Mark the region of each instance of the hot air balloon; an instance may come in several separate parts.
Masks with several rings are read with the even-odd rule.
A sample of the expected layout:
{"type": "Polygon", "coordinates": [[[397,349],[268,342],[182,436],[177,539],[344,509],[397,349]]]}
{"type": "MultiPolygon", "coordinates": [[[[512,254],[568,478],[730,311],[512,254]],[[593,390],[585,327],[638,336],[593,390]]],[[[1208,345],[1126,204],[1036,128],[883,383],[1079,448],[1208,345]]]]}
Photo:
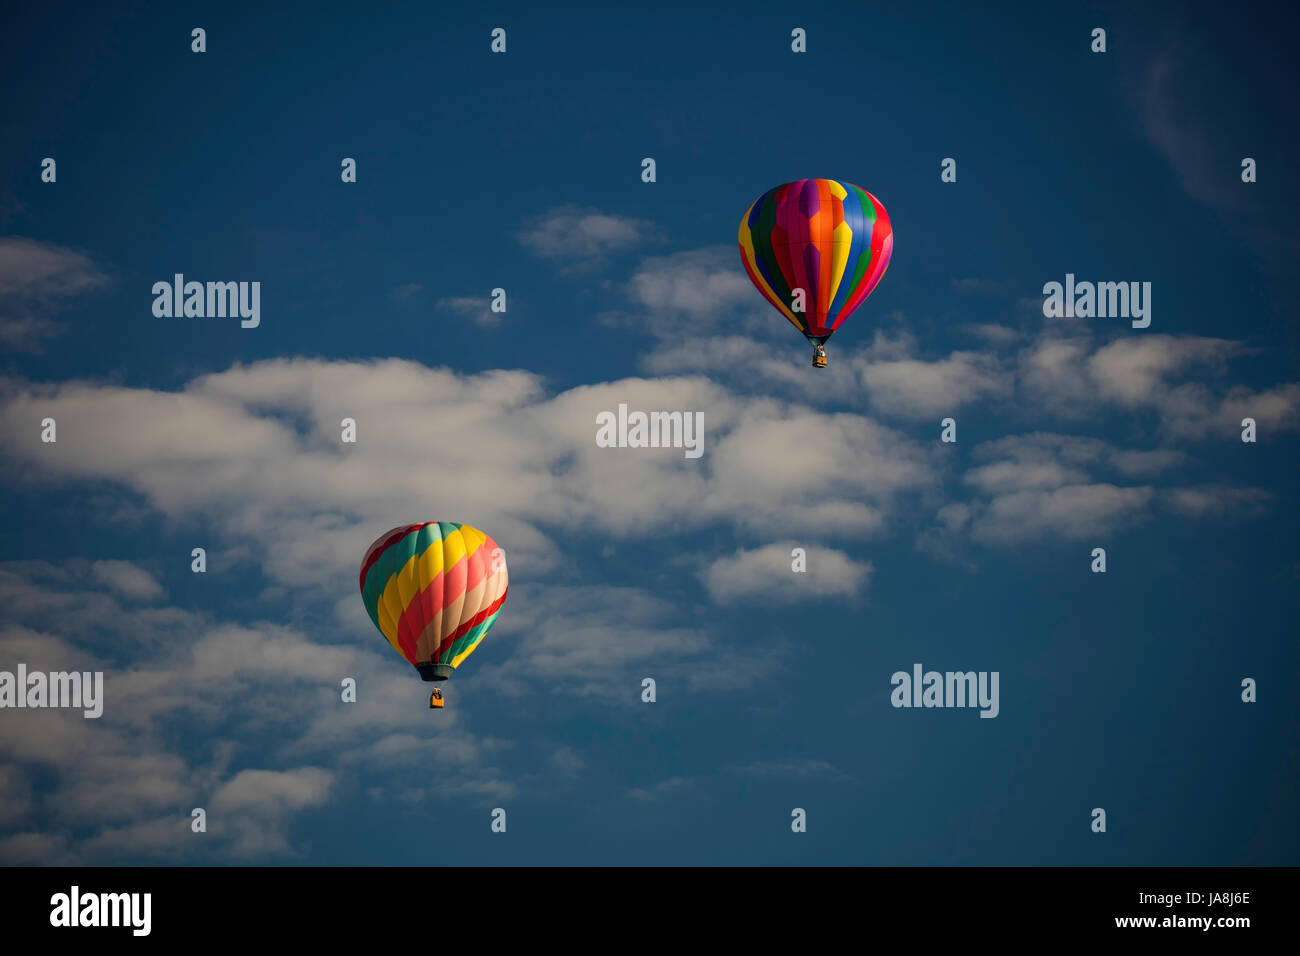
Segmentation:
{"type": "Polygon", "coordinates": [[[852,184],[823,179],[806,179],[780,185],[761,195],[744,214],[739,227],[739,247],[748,276],[764,297],[814,344],[813,366],[823,368],[827,365],[824,343],[873,291],[890,263],[893,241],[890,220],[885,208],[873,195],[852,184]]]}
{"type": "MultiPolygon", "coordinates": [[[[503,552],[490,537],[472,526],[450,522],[428,522],[397,527],[376,539],[366,553],[360,569],[360,591],[369,617],[394,650],[415,667],[424,681],[445,681],[477,647],[498,618],[507,594],[508,578],[503,552]]],[[[443,708],[442,693],[435,687],[430,700],[430,708],[443,708]]]]}

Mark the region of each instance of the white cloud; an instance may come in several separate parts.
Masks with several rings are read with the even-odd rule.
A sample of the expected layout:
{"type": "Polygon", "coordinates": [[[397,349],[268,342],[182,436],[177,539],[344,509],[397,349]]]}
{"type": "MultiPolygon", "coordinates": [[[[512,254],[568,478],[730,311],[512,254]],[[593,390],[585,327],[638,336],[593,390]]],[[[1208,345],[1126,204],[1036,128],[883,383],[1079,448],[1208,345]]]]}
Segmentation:
{"type": "Polygon", "coordinates": [[[1119,487],[1109,484],[1068,485],[1048,490],[1027,490],[998,495],[991,500],[972,524],[972,537],[985,543],[1004,545],[1053,536],[1077,540],[1096,537],[1133,524],[1142,518],[1155,493],[1151,487],[1119,487]]]}
{"type": "Polygon", "coordinates": [[[1236,385],[1217,389],[1207,381],[1176,381],[1201,368],[1216,380],[1223,377],[1229,360],[1251,352],[1240,343],[1222,339],[1163,335],[1124,336],[1099,347],[1089,334],[1060,337],[1047,331],[1018,355],[1016,398],[1024,409],[1066,420],[1094,419],[1109,411],[1154,412],[1167,440],[1198,440],[1237,434],[1243,417],[1254,417],[1268,435],[1300,431],[1300,383],[1284,383],[1261,391],[1236,385]]]}
{"type": "Polygon", "coordinates": [[[1206,486],[1168,489],[1163,495],[1165,503],[1174,512],[1196,518],[1212,516],[1249,516],[1259,514],[1274,496],[1261,489],[1206,486]]]}
{"type": "Polygon", "coordinates": [[[715,246],[663,256],[644,259],[629,282],[628,295],[639,306],[656,316],[681,316],[706,327],[721,324],[730,312],[739,307],[762,307],[771,311],[772,322],[791,326],[762,300],[745,273],[735,246],[715,246]]]}
{"type": "Polygon", "coordinates": [[[59,862],[68,841],[64,836],[37,832],[24,832],[0,839],[0,860],[12,865],[49,864],[59,862]]]}
{"type": "Polygon", "coordinates": [[[495,660],[482,661],[477,687],[509,696],[539,692],[630,701],[635,699],[647,664],[654,662],[657,675],[684,675],[696,660],[711,656],[717,651],[713,635],[702,629],[680,626],[675,603],[639,588],[602,585],[545,587],[527,585],[511,590],[517,601],[509,616],[503,615],[491,637],[508,651],[495,660]]]}
{"type": "Polygon", "coordinates": [[[498,324],[505,313],[493,312],[491,308],[491,300],[487,297],[463,296],[442,298],[436,302],[436,308],[458,314],[471,320],[480,327],[489,328],[498,324]]]}
{"type": "Polygon", "coordinates": [[[704,503],[707,508],[734,515],[734,520],[751,527],[762,526],[768,535],[797,529],[810,534],[861,536],[883,532],[900,499],[929,487],[936,480],[933,451],[865,417],[844,413],[789,412],[779,417],[756,401],[744,412],[739,424],[716,445],[713,476],[704,503]]]}
{"type": "Polygon", "coordinates": [[[375,533],[422,515],[469,521],[493,534],[513,560],[538,568],[554,564],[559,552],[538,530],[541,525],[579,521],[614,534],[638,534],[667,522],[686,530],[714,523],[853,535],[883,529],[899,498],[935,481],[931,455],[919,443],[857,414],[822,415],[778,400],[744,401],[702,378],[632,379],[576,388],[548,397],[536,376],[521,372],[489,372],[470,377],[399,361],[365,363],[276,360],[200,377],[178,393],[79,383],[51,386],[0,384],[0,432],[14,459],[48,480],[111,479],[141,495],[162,513],[182,521],[210,515],[224,536],[263,558],[271,583],[293,586],[345,579],[375,533]],[[596,415],[624,403],[633,409],[704,412],[704,458],[685,460],[680,449],[609,449],[595,446],[596,415]],[[52,414],[60,423],[59,445],[46,445],[26,424],[52,414]],[[343,416],[359,421],[358,445],[341,445],[338,428],[343,416]],[[430,416],[429,408],[455,410],[430,416]]]}
{"type": "Polygon", "coordinates": [[[1235,385],[1222,395],[1217,395],[1209,388],[1199,383],[1186,383],[1170,390],[1160,403],[1162,427],[1171,438],[1194,440],[1211,438],[1219,440],[1239,440],[1244,419],[1250,417],[1256,422],[1258,441],[1267,442],[1279,435],[1300,431],[1300,383],[1288,383],[1260,391],[1235,385]]]}
{"type": "MultiPolygon", "coordinates": [[[[406,800],[431,792],[492,801],[519,788],[495,766],[498,743],[473,733],[472,716],[480,696],[552,692],[634,707],[647,664],[696,693],[742,690],[780,671],[791,655],[781,637],[740,649],[680,615],[692,595],[661,591],[659,581],[579,586],[569,555],[571,536],[653,539],[667,548],[676,536],[729,528],[740,545],[703,572],[714,600],[745,599],[760,581],[785,581],[796,536],[836,542],[869,538],[906,525],[914,503],[938,511],[935,529],[949,538],[995,545],[1102,534],[1146,517],[1154,500],[1179,514],[1230,514],[1256,500],[1241,490],[1186,485],[1162,497],[1147,481],[1187,459],[1169,446],[1125,450],[1095,439],[1050,433],[1019,435],[977,447],[960,487],[972,500],[948,501],[941,484],[943,453],[930,434],[917,440],[860,413],[818,411],[792,383],[789,396],[772,396],[772,382],[722,385],[700,375],[607,382],[551,393],[538,376],[511,370],[465,375],[403,361],[341,362],[278,360],[239,366],[190,381],[179,393],[81,382],[50,385],[0,380],[0,433],[9,481],[104,495],[104,486],[180,526],[203,527],[212,561],[249,564],[261,573],[283,620],[292,608],[328,609],[324,632],[261,622],[234,624],[180,608],[138,606],[165,596],[161,582],[126,561],[0,564],[0,604],[7,610],[0,651],[37,667],[109,670],[108,722],[44,711],[0,721],[0,758],[24,775],[0,781],[23,814],[14,825],[42,822],[59,837],[41,844],[64,859],[97,859],[129,851],[184,856],[197,848],[175,807],[236,805],[271,767],[340,774],[330,780],[293,776],[245,824],[222,831],[205,852],[241,859],[291,854],[294,815],[339,791],[354,769],[376,776],[373,788],[406,800]],[[493,534],[510,557],[514,599],[491,638],[502,653],[476,656],[476,681],[453,689],[459,698],[433,733],[412,735],[407,706],[421,713],[427,690],[375,634],[354,593],[359,556],[378,532],[421,517],[469,521],[493,534]],[[622,402],[633,408],[705,412],[705,456],[690,462],[676,449],[597,449],[594,416],[622,402]],[[212,727],[213,750],[191,755],[168,747],[167,730],[188,723],[212,727]],[[459,770],[454,783],[421,780],[412,753],[431,753],[459,770]],[[59,445],[43,445],[29,424],[48,414],[59,417],[59,445]],[[356,676],[361,692],[355,705],[337,703],[341,676],[356,676]],[[342,446],[337,423],[345,415],[359,422],[360,443],[342,446]],[[55,791],[37,799],[32,781],[51,775],[55,791]],[[73,845],[67,833],[95,833],[73,845]]],[[[1170,385],[1175,377],[1225,350],[1202,344],[1168,358],[1113,349],[1094,364],[1091,340],[1080,338],[1076,368],[1091,409],[1151,395],[1167,421],[1223,425],[1247,405],[1272,426],[1285,427],[1300,385],[1261,393],[1170,385]]],[[[881,335],[861,354],[837,364],[851,384],[861,368],[935,364],[877,387],[924,405],[947,387],[954,403],[999,394],[997,365],[971,352],[924,364],[908,336],[881,335]]],[[[872,565],[816,544],[801,584],[846,596],[869,582],[872,565]]],[[[14,838],[0,852],[17,859],[37,845],[14,838]]],[[[735,351],[756,362],[776,360],[736,339],[735,351]]],[[[577,764],[566,754],[547,760],[551,773],[577,764]]],[[[809,370],[790,368],[790,381],[809,381],[809,370]]]]}
{"type": "Polygon", "coordinates": [[[0,765],[0,827],[11,828],[29,814],[33,807],[32,794],[29,782],[17,767],[0,765]]]}
{"type": "Polygon", "coordinates": [[[973,467],[964,475],[963,482],[989,494],[1009,491],[1039,488],[1054,488],[1073,483],[1084,483],[1093,471],[1099,469],[1112,470],[1126,476],[1151,475],[1181,463],[1185,456],[1171,449],[1134,450],[1121,448],[1096,438],[1044,432],[1021,434],[978,444],[971,455],[976,461],[991,462],[973,467]]]}
{"type": "Polygon", "coordinates": [[[962,407],[985,398],[1010,396],[1011,381],[995,358],[981,353],[958,351],[936,361],[905,359],[890,361],[865,360],[861,365],[861,373],[873,410],[883,415],[912,419],[933,419],[939,416],[956,414],[962,407]]]}
{"type": "Polygon", "coordinates": [[[550,259],[595,262],[607,256],[634,248],[653,238],[653,224],[648,221],[603,212],[597,209],[573,205],[565,205],[548,211],[527,221],[520,232],[519,239],[534,255],[550,259]]]}
{"type": "Polygon", "coordinates": [[[286,771],[248,770],[239,773],[215,792],[211,801],[214,809],[226,812],[266,812],[277,813],[283,810],[319,805],[325,801],[334,782],[334,774],[320,768],[309,767],[286,771]]]}
{"type": "Polygon", "coordinates": [[[1102,396],[1124,405],[1149,404],[1159,399],[1168,386],[1167,378],[1197,364],[1211,363],[1221,371],[1226,360],[1240,351],[1240,345],[1226,340],[1198,337],[1177,337],[1165,335],[1144,335],[1119,339],[1098,349],[1088,361],[1088,373],[1102,396]]]}
{"type": "MultiPolygon", "coordinates": [[[[271,770],[244,770],[220,786],[211,796],[204,808],[207,812],[207,837],[225,841],[228,855],[236,859],[247,859],[296,854],[288,839],[288,822],[297,812],[326,803],[335,784],[335,773],[317,767],[304,767],[285,771],[271,770]]],[[[157,832],[156,850],[166,847],[173,829],[165,820],[133,827],[131,844],[141,844],[139,829],[157,832]]],[[[113,843],[113,832],[99,835],[91,849],[103,852],[113,843]]],[[[182,838],[193,839],[192,835],[181,830],[182,838]]]]}
{"type": "Polygon", "coordinates": [[[850,597],[860,594],[865,588],[873,569],[871,563],[855,561],[843,551],[804,545],[807,571],[797,573],[792,570],[792,550],[800,545],[793,541],[783,541],[750,550],[738,549],[735,554],[717,559],[704,570],[701,575],[710,596],[720,604],[757,601],[764,603],[791,603],[813,597],[839,596],[850,597]]]}
{"type": "Polygon", "coordinates": [[[94,579],[114,591],[128,598],[145,601],[159,600],[166,596],[165,590],[149,572],[130,562],[114,560],[101,560],[93,563],[91,569],[94,579]]]}
{"type": "Polygon", "coordinates": [[[1011,346],[1024,337],[1023,332],[1010,327],[993,323],[973,323],[962,326],[961,330],[975,337],[985,341],[995,348],[1011,346]]]}
{"type": "MultiPolygon", "coordinates": [[[[296,813],[332,798],[334,770],[302,765],[287,775],[277,768],[319,760],[359,769],[373,779],[391,781],[420,770],[409,754],[433,755],[446,764],[459,748],[458,784],[466,794],[477,785],[500,793],[500,779],[488,760],[499,747],[468,732],[462,714],[446,714],[436,735],[406,748],[407,759],[394,761],[392,739],[410,725],[410,715],[425,713],[426,685],[374,634],[335,645],[321,643],[283,626],[215,624],[191,615],[192,630],[184,641],[126,643],[109,639],[119,628],[110,618],[131,615],[112,604],[99,606],[103,621],[87,620],[85,589],[98,583],[91,574],[59,574],[54,566],[33,563],[6,565],[7,591],[22,600],[6,607],[7,617],[31,617],[46,626],[68,627],[78,643],[101,647],[120,663],[108,665],[55,634],[11,622],[0,628],[0,661],[24,661],[33,670],[104,670],[104,715],[91,721],[75,710],[14,710],[0,720],[0,789],[12,814],[5,824],[26,823],[58,836],[58,855],[39,862],[87,863],[120,858],[123,853],[179,859],[196,854],[245,860],[294,854],[288,835],[296,813]],[[210,810],[209,832],[201,843],[188,829],[188,809],[196,805],[210,810]],[[176,735],[202,726],[207,745],[197,751],[177,748],[176,735]],[[357,704],[342,704],[338,689],[342,676],[355,677],[359,688],[357,704]],[[238,740],[243,767],[232,772],[233,740],[238,740]]],[[[0,850],[0,856],[21,857],[37,844],[27,841],[0,850]]]]}
{"type": "Polygon", "coordinates": [[[20,352],[41,353],[46,341],[60,333],[64,328],[52,318],[64,301],[102,287],[107,283],[107,277],[83,254],[62,246],[21,237],[0,237],[0,352],[20,352]]]}
{"type": "Polygon", "coordinates": [[[976,493],[969,506],[959,511],[940,511],[938,528],[925,541],[930,549],[950,547],[954,536],[965,532],[980,543],[1001,546],[1054,537],[1076,539],[1089,535],[1106,533],[1148,518],[1157,492],[1152,486],[1125,487],[1103,479],[1111,474],[1121,477],[1153,475],[1182,461],[1180,454],[1163,449],[1129,451],[1095,438],[1051,433],[1034,433],[1011,436],[977,445],[971,455],[976,463],[961,478],[976,493]]]}
{"type": "Polygon", "coordinates": [[[643,368],[655,374],[702,372],[736,392],[766,395],[779,394],[816,406],[866,407],[881,417],[916,420],[957,413],[962,407],[981,400],[1009,398],[1013,392],[1013,375],[994,354],[976,351],[956,351],[935,359],[920,358],[916,338],[898,325],[900,316],[889,317],[892,331],[877,327],[868,345],[855,344],[861,339],[832,339],[830,366],[817,372],[809,372],[811,350],[798,331],[759,298],[740,267],[734,249],[709,248],[648,261],[631,283],[632,295],[645,312],[634,317],[637,326],[661,339],[658,345],[640,360],[643,368]]]}
{"type": "Polygon", "coordinates": [[[1028,407],[1066,419],[1086,418],[1093,414],[1097,403],[1096,389],[1086,376],[1086,362],[1092,346],[1091,340],[1084,336],[1062,337],[1045,333],[1019,353],[1017,374],[1018,398],[1028,407]]]}
{"type": "Polygon", "coordinates": [[[48,300],[76,296],[103,286],[107,279],[84,254],[50,243],[19,237],[0,237],[0,297],[48,300]]]}

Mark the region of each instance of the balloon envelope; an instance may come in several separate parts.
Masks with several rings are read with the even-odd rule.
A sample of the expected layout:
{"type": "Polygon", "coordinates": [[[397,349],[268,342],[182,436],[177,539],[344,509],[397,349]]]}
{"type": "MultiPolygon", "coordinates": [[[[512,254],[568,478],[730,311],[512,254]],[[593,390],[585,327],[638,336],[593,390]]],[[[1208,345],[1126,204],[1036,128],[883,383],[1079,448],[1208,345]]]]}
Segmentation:
{"type": "Polygon", "coordinates": [[[378,538],[367,551],[360,570],[360,587],[363,601],[372,621],[395,651],[417,668],[424,680],[445,680],[478,646],[499,615],[507,593],[508,579],[503,553],[489,536],[468,525],[449,522],[428,522],[395,528],[378,538]]]}
{"type": "Polygon", "coordinates": [[[822,344],[871,293],[888,267],[892,252],[892,229],[887,211],[873,195],[852,184],[823,179],[805,179],[774,187],[756,200],[742,218],[739,231],[740,251],[749,277],[765,298],[808,338],[822,344]],[[794,289],[803,289],[805,297],[803,312],[794,310],[794,289]]]}

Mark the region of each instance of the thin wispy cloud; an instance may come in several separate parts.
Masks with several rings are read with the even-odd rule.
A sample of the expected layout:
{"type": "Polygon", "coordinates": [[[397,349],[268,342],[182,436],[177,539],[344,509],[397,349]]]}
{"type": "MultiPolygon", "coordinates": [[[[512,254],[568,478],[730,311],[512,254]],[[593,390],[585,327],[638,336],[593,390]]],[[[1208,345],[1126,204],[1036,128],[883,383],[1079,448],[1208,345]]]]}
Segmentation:
{"type": "Polygon", "coordinates": [[[439,299],[434,306],[439,310],[456,314],[471,321],[482,328],[490,328],[500,324],[504,314],[492,311],[489,297],[459,296],[439,299]]]}
{"type": "Polygon", "coordinates": [[[48,342],[65,329],[53,316],[69,301],[107,286],[108,278],[85,254],[63,246],[24,237],[0,237],[0,352],[41,353],[48,342]]]}
{"type": "Polygon", "coordinates": [[[632,250],[652,240],[655,234],[651,221],[610,213],[579,205],[566,205],[549,210],[526,221],[518,232],[518,239],[529,252],[540,258],[563,261],[572,264],[595,265],[611,256],[632,250]]]}

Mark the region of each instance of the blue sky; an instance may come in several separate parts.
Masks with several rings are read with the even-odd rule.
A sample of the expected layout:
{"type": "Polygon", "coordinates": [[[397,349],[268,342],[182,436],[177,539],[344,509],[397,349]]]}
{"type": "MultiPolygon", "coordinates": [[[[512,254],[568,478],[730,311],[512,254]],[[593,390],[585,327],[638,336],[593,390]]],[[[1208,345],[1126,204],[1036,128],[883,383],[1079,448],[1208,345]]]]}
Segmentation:
{"type": "Polygon", "coordinates": [[[19,11],[0,41],[7,105],[0,123],[0,484],[0,668],[104,669],[107,701],[98,721],[59,711],[0,711],[0,858],[7,862],[409,864],[1297,864],[1296,831],[1297,340],[1293,306],[1296,110],[1285,45],[1293,24],[1276,12],[1067,7],[1030,13],[998,4],[866,12],[858,5],[690,5],[628,11],[502,7],[470,16],[413,5],[376,11],[326,5],[307,19],[247,6],[19,11]],[[814,372],[805,343],[747,284],[734,241],[740,214],[766,188],[804,176],[845,179],[873,192],[891,213],[896,243],[888,275],[829,343],[830,369],[814,372]],[[373,631],[356,592],[356,569],[369,543],[390,526],[432,519],[466,521],[488,531],[510,555],[511,594],[498,625],[450,684],[445,713],[424,709],[427,688],[373,631]],[[595,447],[595,413],[618,406],[704,411],[705,455],[595,447]],[[890,707],[890,675],[912,667],[1000,672],[1000,715],[890,707]],[[151,285],[179,271],[191,279],[261,281],[262,323],[153,317],[151,285]],[[1153,283],[1152,323],[1042,317],[1043,283],[1078,278],[1153,283]],[[358,419],[359,444],[339,445],[338,420],[358,419]],[[494,287],[507,289],[508,312],[484,315],[494,287]],[[958,444],[939,443],[939,419],[957,418],[958,444]],[[359,703],[338,702],[344,676],[358,678],[359,703]],[[190,809],[208,809],[209,833],[189,832],[190,809]],[[789,572],[794,546],[809,550],[809,574],[789,572]],[[1108,53],[1088,52],[1094,26],[1108,29],[1108,53]],[[38,441],[46,414],[59,421],[55,446],[38,441]],[[505,56],[487,50],[495,26],[509,31],[505,56]],[[189,572],[194,546],[208,548],[208,573],[189,572]],[[808,30],[808,54],[789,52],[793,27],[808,30]],[[790,833],[791,808],[808,810],[808,833],[790,833]],[[489,832],[491,808],[507,809],[507,834],[489,832]],[[339,182],[342,157],[357,158],[358,182],[339,182]],[[1092,808],[1108,810],[1108,833],[1089,832],[1092,808]],[[1245,415],[1259,422],[1259,443],[1239,441],[1245,415]],[[1259,182],[1240,182],[1243,156],[1258,160],[1259,182]],[[207,29],[207,53],[189,52],[192,27],[207,29]],[[1096,546],[1107,548],[1107,574],[1087,570],[1096,546]],[[1240,701],[1242,678],[1258,680],[1259,702],[1240,701]],[[957,183],[940,183],[942,158],[957,159],[957,183]],[[657,703],[640,702],[644,676],[657,679],[657,703]],[[38,179],[45,156],[57,159],[57,183],[38,179]]]}

